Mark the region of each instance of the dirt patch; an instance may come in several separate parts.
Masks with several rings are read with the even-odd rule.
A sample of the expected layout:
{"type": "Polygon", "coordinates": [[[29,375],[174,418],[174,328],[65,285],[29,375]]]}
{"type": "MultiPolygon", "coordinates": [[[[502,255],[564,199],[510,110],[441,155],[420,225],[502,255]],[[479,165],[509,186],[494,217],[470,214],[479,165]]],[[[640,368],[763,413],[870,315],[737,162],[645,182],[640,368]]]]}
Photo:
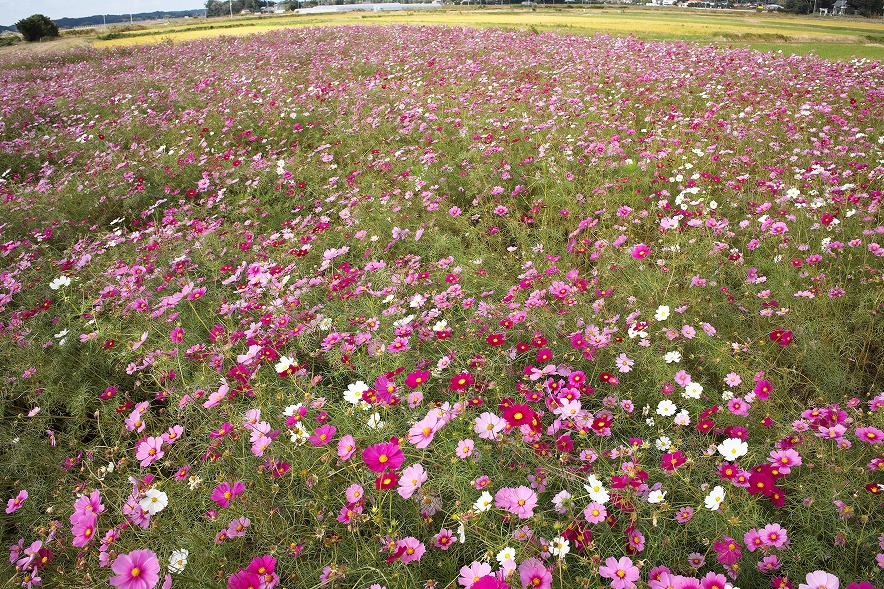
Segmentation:
{"type": "Polygon", "coordinates": [[[22,42],[12,46],[0,47],[0,57],[9,57],[26,59],[30,56],[36,56],[54,52],[60,52],[76,48],[81,48],[91,46],[87,40],[80,38],[60,38],[55,40],[40,42],[28,43],[22,42]]]}

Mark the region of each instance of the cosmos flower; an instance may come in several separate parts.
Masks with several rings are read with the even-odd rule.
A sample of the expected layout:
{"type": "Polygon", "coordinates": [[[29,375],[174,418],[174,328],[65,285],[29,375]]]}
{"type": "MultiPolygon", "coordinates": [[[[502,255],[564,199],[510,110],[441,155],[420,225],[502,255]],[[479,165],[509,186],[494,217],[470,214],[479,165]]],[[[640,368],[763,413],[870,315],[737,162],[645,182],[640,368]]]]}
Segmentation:
{"type": "Polygon", "coordinates": [[[154,552],[147,549],[143,549],[124,554],[119,554],[111,565],[111,569],[117,575],[110,577],[110,584],[121,589],[153,589],[159,580],[160,564],[154,552]]]}

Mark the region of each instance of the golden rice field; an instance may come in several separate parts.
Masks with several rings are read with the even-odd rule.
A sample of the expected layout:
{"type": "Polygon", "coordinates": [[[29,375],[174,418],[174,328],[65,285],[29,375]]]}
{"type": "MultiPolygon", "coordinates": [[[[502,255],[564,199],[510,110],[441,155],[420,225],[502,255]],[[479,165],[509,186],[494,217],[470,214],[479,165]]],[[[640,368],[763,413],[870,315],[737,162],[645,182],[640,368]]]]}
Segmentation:
{"type": "Polygon", "coordinates": [[[884,21],[856,18],[808,17],[740,11],[724,11],[635,7],[549,8],[540,7],[536,10],[518,7],[456,8],[441,11],[390,13],[359,13],[238,17],[205,21],[181,21],[144,30],[118,33],[117,38],[93,41],[98,48],[163,41],[177,42],[199,38],[226,35],[244,35],[291,27],[352,24],[404,24],[515,28],[583,34],[608,33],[618,35],[630,35],[647,40],[679,40],[748,46],[767,51],[781,50],[791,53],[805,53],[814,51],[822,57],[841,59],[852,57],[884,59],[884,21]]]}

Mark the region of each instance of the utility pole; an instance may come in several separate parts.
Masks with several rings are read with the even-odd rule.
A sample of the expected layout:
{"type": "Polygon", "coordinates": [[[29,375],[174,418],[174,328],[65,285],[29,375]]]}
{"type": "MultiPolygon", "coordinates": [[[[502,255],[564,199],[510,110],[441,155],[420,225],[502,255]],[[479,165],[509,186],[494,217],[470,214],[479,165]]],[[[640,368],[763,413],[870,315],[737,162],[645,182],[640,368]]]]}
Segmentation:
{"type": "Polygon", "coordinates": [[[233,16],[232,5],[232,0],[230,0],[229,6],[230,8],[230,14],[231,18],[233,16]]]}

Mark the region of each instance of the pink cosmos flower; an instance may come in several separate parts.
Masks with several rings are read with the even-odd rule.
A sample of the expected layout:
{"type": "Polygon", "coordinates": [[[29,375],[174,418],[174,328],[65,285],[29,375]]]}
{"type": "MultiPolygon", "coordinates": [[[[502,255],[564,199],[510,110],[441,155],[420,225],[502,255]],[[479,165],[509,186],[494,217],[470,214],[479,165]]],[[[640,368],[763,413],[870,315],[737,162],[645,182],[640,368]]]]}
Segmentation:
{"type": "Polygon", "coordinates": [[[124,423],[128,431],[133,431],[142,432],[146,427],[142,417],[143,412],[136,409],[128,415],[124,423]]]}
{"type": "Polygon", "coordinates": [[[26,490],[20,490],[16,497],[9,499],[7,505],[5,512],[9,514],[16,511],[22,507],[24,501],[28,498],[28,494],[26,490]]]}
{"type": "Polygon", "coordinates": [[[457,538],[454,537],[452,530],[443,528],[441,531],[434,536],[434,546],[442,550],[448,550],[453,544],[457,542],[457,538]]]}
{"type": "Polygon", "coordinates": [[[762,379],[757,382],[755,387],[753,391],[756,396],[762,400],[766,400],[770,398],[770,394],[773,390],[773,385],[767,380],[762,379]]]}
{"type": "Polygon", "coordinates": [[[771,523],[758,532],[764,545],[768,546],[772,546],[778,550],[783,548],[788,542],[787,530],[783,528],[777,523],[771,523]]]}
{"type": "Polygon", "coordinates": [[[363,460],[367,467],[373,472],[380,473],[387,469],[391,470],[395,470],[399,468],[404,460],[404,455],[399,447],[398,440],[394,438],[388,443],[383,443],[375,444],[363,450],[362,455],[363,460]]]}
{"type": "Polygon", "coordinates": [[[349,504],[342,507],[336,519],[340,522],[345,524],[349,524],[352,520],[354,516],[362,513],[363,509],[362,505],[355,505],[349,504]]]}
{"type": "Polygon", "coordinates": [[[175,425],[170,427],[168,431],[161,436],[164,442],[168,444],[172,444],[180,439],[184,431],[183,426],[179,425],[175,425]]]}
{"type": "Polygon", "coordinates": [[[232,485],[226,482],[223,482],[214,489],[210,497],[219,507],[224,508],[229,507],[231,499],[245,491],[244,483],[237,481],[232,485]]]}
{"type": "Polygon", "coordinates": [[[90,512],[81,514],[77,520],[73,523],[71,531],[73,538],[72,545],[78,547],[83,547],[90,543],[94,538],[96,530],[97,516],[90,512]]]}
{"type": "Polygon", "coordinates": [[[470,439],[462,440],[458,443],[457,454],[458,458],[465,458],[469,457],[473,454],[474,446],[474,441],[470,439]]]}
{"type": "Polygon", "coordinates": [[[855,429],[855,434],[860,440],[873,445],[879,445],[884,443],[884,431],[874,427],[869,426],[855,429]]]}
{"type": "Polygon", "coordinates": [[[170,331],[170,340],[174,343],[182,343],[185,332],[181,327],[177,327],[170,331]]]}
{"type": "Polygon", "coordinates": [[[268,555],[253,558],[246,570],[259,575],[266,584],[271,584],[275,570],[276,558],[268,555]]]}
{"type": "Polygon", "coordinates": [[[781,568],[782,564],[779,558],[775,555],[767,555],[762,558],[762,560],[757,563],[756,566],[759,571],[763,573],[767,573],[781,568]]]}
{"type": "Polygon", "coordinates": [[[642,243],[635,245],[631,254],[634,259],[639,260],[643,260],[647,258],[650,253],[650,248],[646,245],[642,243]]]}
{"type": "Polygon", "coordinates": [[[481,439],[490,440],[494,440],[500,432],[504,430],[506,426],[506,421],[502,418],[495,414],[490,412],[484,412],[476,418],[473,430],[481,439]]]}
{"type": "Polygon", "coordinates": [[[363,487],[357,484],[352,484],[346,489],[345,493],[346,499],[349,504],[354,504],[363,500],[364,496],[364,491],[363,487]]]}
{"type": "Polygon", "coordinates": [[[427,474],[424,468],[419,462],[404,469],[399,480],[397,492],[404,499],[409,499],[413,494],[427,479],[427,474]]]}
{"type": "Polygon", "coordinates": [[[700,580],[700,585],[701,589],[724,589],[727,583],[727,579],[724,575],[710,571],[700,580]]]}
{"type": "Polygon", "coordinates": [[[590,523],[595,524],[604,521],[607,516],[607,511],[603,504],[596,502],[590,502],[583,511],[585,519],[590,523]]]}
{"type": "Polygon", "coordinates": [[[608,557],[605,562],[605,566],[599,567],[599,575],[605,578],[611,579],[611,585],[612,589],[632,589],[636,587],[635,581],[639,579],[639,570],[628,557],[623,557],[618,560],[613,557],[608,557]]]}
{"type": "Polygon", "coordinates": [[[337,446],[338,456],[342,461],[346,461],[350,459],[355,452],[357,447],[353,435],[347,434],[340,439],[337,446]]]}
{"type": "Polygon", "coordinates": [[[143,468],[148,466],[154,463],[164,456],[164,452],[162,449],[163,441],[163,437],[153,437],[149,436],[137,444],[136,453],[136,459],[140,460],[143,468]]]}
{"type": "Polygon", "coordinates": [[[250,525],[250,519],[245,517],[240,517],[231,521],[226,531],[226,536],[229,538],[241,537],[245,535],[245,531],[250,525]]]}
{"type": "Polygon", "coordinates": [[[742,397],[738,397],[728,400],[728,409],[732,414],[740,416],[747,416],[751,407],[751,405],[745,401],[742,397]]]}
{"type": "Polygon", "coordinates": [[[778,468],[779,472],[784,475],[788,475],[791,471],[791,467],[795,466],[799,466],[803,463],[802,458],[798,452],[791,448],[783,450],[775,450],[771,451],[767,461],[778,468]]]}
{"type": "Polygon", "coordinates": [[[495,506],[506,510],[522,519],[526,519],[533,516],[533,510],[537,503],[537,495],[533,490],[525,486],[520,486],[516,488],[503,487],[495,495],[495,506]]]}
{"type": "Polygon", "coordinates": [[[468,588],[485,576],[491,574],[492,570],[491,565],[483,562],[474,562],[472,564],[463,566],[459,571],[460,575],[458,582],[463,588],[468,588]]]}
{"type": "Polygon", "coordinates": [[[228,580],[227,589],[259,589],[262,585],[262,578],[257,574],[246,569],[242,569],[231,576],[228,580]]]}
{"type": "Polygon", "coordinates": [[[316,428],[314,435],[309,437],[309,441],[315,446],[324,446],[331,442],[336,431],[335,427],[329,424],[324,424],[316,428]]]}
{"type": "Polygon", "coordinates": [[[714,542],[714,549],[717,554],[717,560],[721,563],[725,565],[733,564],[739,561],[742,555],[741,546],[735,539],[727,536],[723,536],[721,542],[714,542]]]}
{"type": "Polygon", "coordinates": [[[75,513],[71,516],[70,520],[73,525],[75,519],[78,519],[79,514],[90,513],[100,514],[105,510],[105,506],[101,502],[101,498],[100,491],[94,490],[87,497],[86,495],[79,497],[75,503],[74,508],[75,513]]]}
{"type": "Polygon", "coordinates": [[[424,544],[414,537],[409,536],[396,542],[397,550],[402,549],[401,558],[401,562],[404,564],[419,561],[425,552],[425,548],[424,544]]]}
{"type": "Polygon", "coordinates": [[[539,559],[535,558],[531,558],[522,562],[519,566],[519,578],[523,587],[530,587],[533,589],[550,589],[552,585],[552,575],[539,559]]]}
{"type": "Polygon", "coordinates": [[[627,535],[627,542],[628,548],[632,551],[639,553],[643,551],[645,547],[645,538],[641,532],[636,529],[627,535]]]}
{"type": "Polygon", "coordinates": [[[421,420],[414,424],[409,430],[407,437],[409,443],[413,444],[416,448],[421,449],[428,447],[432,441],[436,432],[444,425],[444,422],[439,416],[438,412],[432,411],[421,420]]]}
{"type": "Polygon", "coordinates": [[[799,584],[798,589],[838,589],[840,584],[840,580],[836,576],[821,570],[817,570],[806,575],[805,583],[799,584]]]}
{"type": "Polygon", "coordinates": [[[110,578],[110,584],[121,589],[153,589],[159,580],[160,565],[155,553],[148,549],[144,549],[118,555],[111,566],[112,571],[118,575],[110,578]]]}
{"type": "Polygon", "coordinates": [[[751,529],[744,534],[743,540],[749,552],[753,552],[757,549],[762,547],[765,545],[765,541],[757,529],[751,529]]]}

